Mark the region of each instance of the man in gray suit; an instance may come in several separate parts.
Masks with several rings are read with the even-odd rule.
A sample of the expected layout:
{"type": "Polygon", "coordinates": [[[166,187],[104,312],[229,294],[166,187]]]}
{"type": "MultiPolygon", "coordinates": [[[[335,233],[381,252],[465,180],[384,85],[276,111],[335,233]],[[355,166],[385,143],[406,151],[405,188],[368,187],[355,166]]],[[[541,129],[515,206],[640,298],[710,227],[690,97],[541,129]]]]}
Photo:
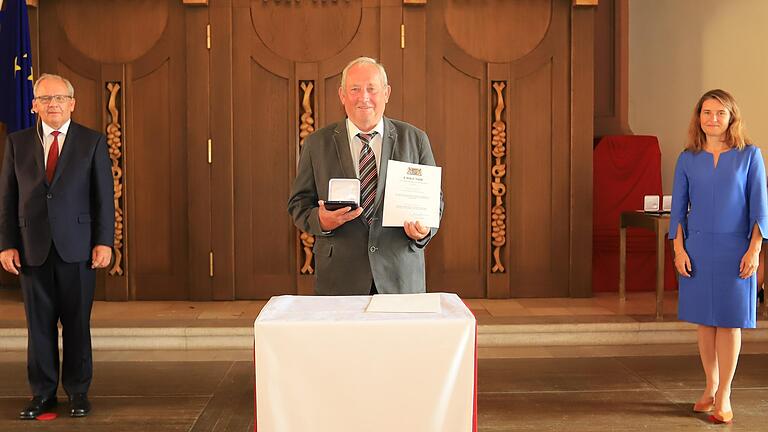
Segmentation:
{"type": "Polygon", "coordinates": [[[418,221],[407,221],[403,227],[382,227],[383,202],[388,160],[435,166],[435,162],[427,135],[412,125],[382,116],[391,91],[383,66],[371,58],[361,57],[349,63],[343,70],[339,96],[347,115],[346,120],[326,126],[307,137],[300,158],[297,175],[288,204],[288,210],[298,228],[315,236],[316,291],[317,295],[364,295],[378,293],[425,293],[424,248],[438,230],[424,226],[418,221]],[[359,178],[361,183],[360,206],[354,210],[349,207],[333,210],[326,209],[324,203],[328,196],[328,182],[334,178],[359,178]]]}

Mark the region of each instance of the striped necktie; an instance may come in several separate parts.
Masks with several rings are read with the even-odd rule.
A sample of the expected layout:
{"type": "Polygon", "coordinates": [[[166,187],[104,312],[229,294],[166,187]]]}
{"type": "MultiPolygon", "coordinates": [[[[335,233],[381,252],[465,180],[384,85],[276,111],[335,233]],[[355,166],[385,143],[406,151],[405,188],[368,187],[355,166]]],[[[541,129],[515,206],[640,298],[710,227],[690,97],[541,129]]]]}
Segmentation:
{"type": "Polygon", "coordinates": [[[363,215],[370,226],[373,215],[373,205],[376,194],[378,178],[375,156],[370,146],[370,142],[376,133],[375,131],[369,134],[359,133],[357,135],[360,139],[362,143],[362,147],[359,158],[359,176],[361,183],[361,205],[363,208],[363,215]]]}

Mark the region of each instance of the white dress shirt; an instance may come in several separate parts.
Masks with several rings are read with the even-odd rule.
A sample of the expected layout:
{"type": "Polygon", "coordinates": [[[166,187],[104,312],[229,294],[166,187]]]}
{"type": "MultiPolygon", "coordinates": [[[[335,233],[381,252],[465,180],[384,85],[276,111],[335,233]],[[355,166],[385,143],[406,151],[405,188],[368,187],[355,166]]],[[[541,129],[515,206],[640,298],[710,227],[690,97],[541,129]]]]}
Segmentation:
{"type": "MultiPolygon", "coordinates": [[[[56,130],[51,127],[42,121],[44,156],[44,164],[47,166],[49,152],[54,139],[52,132],[56,130]]],[[[58,141],[59,157],[63,148],[64,143],[71,121],[71,119],[65,122],[58,130],[60,133],[58,136],[58,141]]]]}
{"type": "Polygon", "coordinates": [[[360,139],[357,135],[359,133],[369,134],[375,131],[376,135],[371,140],[369,144],[374,153],[376,165],[377,175],[380,171],[380,164],[382,149],[383,131],[384,133],[383,122],[383,117],[371,131],[362,131],[355,126],[347,117],[346,121],[351,153],[356,176],[359,178],[359,160],[363,145],[360,139]]]}

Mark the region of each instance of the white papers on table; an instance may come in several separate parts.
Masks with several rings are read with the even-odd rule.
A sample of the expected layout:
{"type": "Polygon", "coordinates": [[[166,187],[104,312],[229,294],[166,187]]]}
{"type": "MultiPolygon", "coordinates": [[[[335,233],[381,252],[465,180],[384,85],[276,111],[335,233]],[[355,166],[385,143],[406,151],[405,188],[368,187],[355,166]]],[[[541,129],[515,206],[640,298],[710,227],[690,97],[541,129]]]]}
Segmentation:
{"type": "Polygon", "coordinates": [[[392,294],[376,295],[372,296],[371,300],[366,310],[369,313],[374,312],[379,313],[383,312],[388,313],[441,313],[440,298],[440,293],[420,293],[418,294],[392,294]]]}

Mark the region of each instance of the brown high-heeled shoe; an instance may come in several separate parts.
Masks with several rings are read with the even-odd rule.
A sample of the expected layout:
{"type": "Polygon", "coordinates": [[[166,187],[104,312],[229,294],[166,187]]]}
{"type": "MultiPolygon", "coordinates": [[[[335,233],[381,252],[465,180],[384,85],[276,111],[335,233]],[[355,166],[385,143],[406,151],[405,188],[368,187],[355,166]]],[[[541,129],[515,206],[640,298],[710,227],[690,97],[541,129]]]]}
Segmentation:
{"type": "Polygon", "coordinates": [[[716,424],[728,424],[732,423],[734,415],[733,416],[733,411],[726,411],[728,412],[721,411],[717,411],[709,416],[710,421],[716,424]]]}
{"type": "Polygon", "coordinates": [[[711,398],[711,401],[703,402],[696,402],[693,406],[693,412],[700,413],[705,413],[713,411],[714,407],[714,398],[711,398]]]}

